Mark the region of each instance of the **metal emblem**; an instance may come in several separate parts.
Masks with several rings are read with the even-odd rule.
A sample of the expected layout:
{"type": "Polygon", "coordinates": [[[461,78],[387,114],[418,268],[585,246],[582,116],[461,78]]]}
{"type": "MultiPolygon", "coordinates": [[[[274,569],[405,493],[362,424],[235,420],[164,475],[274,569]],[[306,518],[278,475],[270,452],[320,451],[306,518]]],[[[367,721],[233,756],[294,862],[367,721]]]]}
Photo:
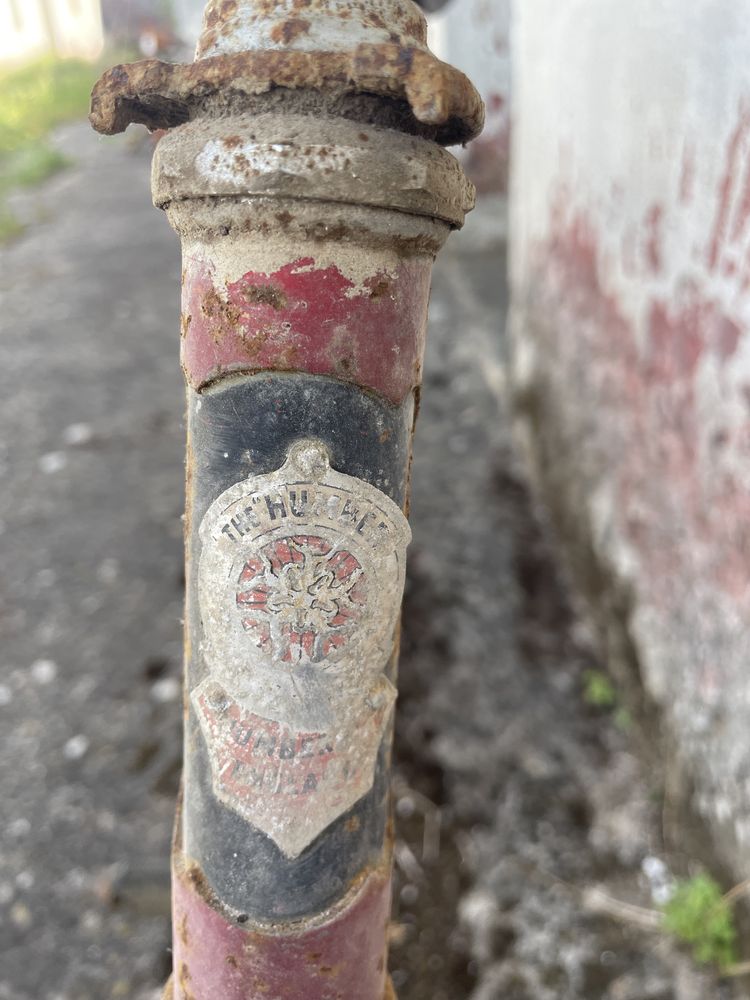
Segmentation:
{"type": "Polygon", "coordinates": [[[282,468],[270,475],[252,476],[228,489],[210,507],[200,527],[199,601],[204,638],[201,649],[209,674],[191,695],[207,743],[216,796],[273,839],[287,857],[297,857],[328,825],[354,805],[372,787],[378,750],[390,721],[396,691],[383,672],[392,653],[404,586],[406,549],[412,536],[407,521],[393,500],[368,483],[332,470],[325,445],[315,440],[301,440],[292,447],[282,468]]]}

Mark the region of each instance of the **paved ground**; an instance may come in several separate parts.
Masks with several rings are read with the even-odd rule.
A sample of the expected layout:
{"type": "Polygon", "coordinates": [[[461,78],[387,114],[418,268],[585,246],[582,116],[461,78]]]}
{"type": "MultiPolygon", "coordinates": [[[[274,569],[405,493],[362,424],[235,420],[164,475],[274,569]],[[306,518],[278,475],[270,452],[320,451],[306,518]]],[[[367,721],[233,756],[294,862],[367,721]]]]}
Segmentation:
{"type": "MultiPolygon", "coordinates": [[[[79,165],[18,205],[35,223],[20,241],[0,250],[0,566],[0,1000],[153,1000],[169,965],[167,855],[179,764],[183,395],[177,357],[179,259],[176,239],[148,199],[148,143],[103,141],[78,125],[60,137],[79,165]]],[[[594,911],[616,907],[590,891],[602,885],[609,897],[648,906],[659,887],[661,790],[654,774],[646,775],[614,717],[583,704],[582,673],[596,665],[518,468],[504,411],[502,257],[462,237],[443,257],[437,271],[425,392],[414,471],[413,546],[407,596],[397,763],[398,879],[392,962],[400,1000],[718,1000],[735,996],[652,931],[594,911]]]]}

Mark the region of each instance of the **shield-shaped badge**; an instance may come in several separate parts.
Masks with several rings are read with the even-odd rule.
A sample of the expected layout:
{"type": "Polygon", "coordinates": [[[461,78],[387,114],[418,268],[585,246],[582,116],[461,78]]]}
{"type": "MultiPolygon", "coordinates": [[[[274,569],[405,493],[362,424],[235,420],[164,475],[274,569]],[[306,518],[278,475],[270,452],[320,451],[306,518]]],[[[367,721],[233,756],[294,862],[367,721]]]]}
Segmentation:
{"type": "Polygon", "coordinates": [[[286,856],[297,857],[331,822],[351,808],[372,787],[378,751],[389,723],[396,690],[383,674],[392,653],[404,585],[406,549],[411,538],[408,522],[393,500],[368,483],[332,470],[326,446],[315,440],[301,440],[291,448],[284,466],[270,475],[252,476],[224,492],[209,509],[200,527],[199,599],[204,638],[201,648],[209,674],[191,695],[206,740],[216,796],[273,839],[286,856]]]}

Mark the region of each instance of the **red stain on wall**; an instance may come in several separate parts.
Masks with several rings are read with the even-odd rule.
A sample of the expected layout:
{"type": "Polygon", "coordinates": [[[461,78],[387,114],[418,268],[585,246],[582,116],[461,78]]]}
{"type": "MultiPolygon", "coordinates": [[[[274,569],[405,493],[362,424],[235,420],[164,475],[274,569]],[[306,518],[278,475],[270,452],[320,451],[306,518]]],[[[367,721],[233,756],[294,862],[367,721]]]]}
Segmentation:
{"type": "Polygon", "coordinates": [[[725,169],[719,189],[715,219],[708,252],[708,265],[711,270],[716,269],[721,253],[727,242],[736,241],[747,223],[750,215],[750,195],[747,173],[743,181],[742,161],[744,155],[746,162],[746,169],[750,170],[750,162],[747,155],[747,141],[750,136],[750,110],[743,107],[740,112],[737,124],[730,138],[725,159],[725,169]],[[732,208],[737,199],[738,185],[744,188],[731,230],[730,229],[732,208]]]}
{"type": "Polygon", "coordinates": [[[664,207],[655,203],[647,213],[645,222],[646,238],[646,254],[649,267],[654,274],[658,274],[662,268],[662,227],[664,216],[664,207]]]}
{"type": "MultiPolygon", "coordinates": [[[[566,436],[580,447],[568,456],[571,472],[585,468],[589,455],[598,456],[596,474],[613,487],[615,532],[637,552],[640,565],[638,583],[653,604],[668,614],[681,614],[677,587],[699,572],[717,588],[748,609],[750,599],[750,494],[738,476],[737,466],[723,460],[727,452],[750,454],[750,419],[740,424],[699,409],[699,381],[704,365],[721,384],[744,333],[736,317],[728,314],[708,288],[708,279],[681,283],[679,301],[653,296],[640,334],[624,303],[614,293],[596,224],[587,213],[570,211],[564,190],[553,207],[549,241],[539,248],[535,312],[541,318],[545,371],[555,373],[553,386],[565,386],[562,401],[553,403],[553,412],[567,414],[566,436]],[[705,423],[717,416],[715,435],[705,423]]],[[[653,270],[654,258],[648,257],[648,271],[653,270]]],[[[726,399],[732,390],[726,382],[726,399]]]]}

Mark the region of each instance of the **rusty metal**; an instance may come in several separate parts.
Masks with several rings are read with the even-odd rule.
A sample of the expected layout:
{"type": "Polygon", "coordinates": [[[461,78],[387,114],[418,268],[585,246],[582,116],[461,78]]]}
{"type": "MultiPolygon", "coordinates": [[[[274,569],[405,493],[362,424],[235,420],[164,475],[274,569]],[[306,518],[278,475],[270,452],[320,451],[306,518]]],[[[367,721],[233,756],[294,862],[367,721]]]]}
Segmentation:
{"type": "MultiPolygon", "coordinates": [[[[120,133],[131,123],[142,123],[152,129],[171,128],[198,116],[214,98],[239,109],[244,101],[275,90],[312,91],[329,96],[363,94],[403,103],[413,119],[413,128],[445,146],[468,141],[480,134],[484,123],[484,106],[477,91],[463,73],[437,59],[425,46],[423,20],[418,13],[411,31],[400,36],[392,31],[385,32],[386,41],[361,41],[371,35],[380,37],[385,29],[363,25],[361,32],[352,34],[353,48],[336,51],[277,48],[280,40],[290,39],[293,44],[309,36],[314,17],[276,20],[267,36],[268,48],[238,51],[217,44],[218,24],[229,39],[237,25],[225,15],[230,8],[236,18],[238,4],[213,4],[196,63],[175,65],[152,59],[112,68],[101,78],[92,95],[91,121],[95,129],[106,134],[120,133]]],[[[294,3],[298,9],[323,8],[325,25],[353,22],[356,10],[364,11],[368,4],[350,0],[332,15],[332,4],[294,3]]]]}
{"type": "Polygon", "coordinates": [[[186,543],[186,735],[184,784],[173,848],[174,976],[164,996],[182,1000],[388,1000],[387,935],[393,838],[388,787],[398,653],[398,619],[404,579],[411,447],[420,386],[431,269],[435,254],[473,206],[474,194],[456,161],[439,144],[476,134],[482,107],[469,82],[435,60],[425,47],[425,22],[412,0],[227,0],[208,4],[197,62],[189,68],[147,62],[111,71],[94,91],[92,121],[101,131],[117,131],[133,120],[173,129],[158,144],[153,169],[153,196],[183,240],[182,356],[188,399],[186,543]]]}

